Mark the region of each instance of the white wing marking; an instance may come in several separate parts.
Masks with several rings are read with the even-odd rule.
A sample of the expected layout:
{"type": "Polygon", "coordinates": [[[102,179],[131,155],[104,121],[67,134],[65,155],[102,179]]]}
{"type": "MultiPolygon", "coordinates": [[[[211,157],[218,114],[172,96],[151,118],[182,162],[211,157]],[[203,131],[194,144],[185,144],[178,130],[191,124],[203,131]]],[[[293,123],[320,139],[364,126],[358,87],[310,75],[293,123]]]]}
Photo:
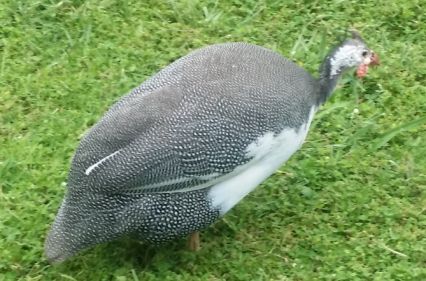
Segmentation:
{"type": "Polygon", "coordinates": [[[246,151],[249,156],[254,157],[238,174],[214,185],[209,192],[209,197],[212,201],[212,205],[220,210],[220,214],[223,215],[227,212],[243,198],[273,173],[295,153],[301,146],[305,139],[313,116],[315,112],[316,108],[312,107],[310,113],[309,118],[307,123],[302,125],[299,129],[285,129],[278,135],[274,137],[270,131],[256,141],[249,145],[246,151]]]}
{"type": "MultiPolygon", "coordinates": [[[[181,183],[191,180],[191,179],[186,177],[182,177],[182,178],[173,179],[161,182],[143,186],[142,189],[153,189],[165,186],[181,183]]],[[[142,188],[131,188],[133,189],[128,189],[131,190],[139,190],[142,188]]]]}
{"type": "Polygon", "coordinates": [[[85,174],[88,175],[97,167],[102,163],[108,159],[112,157],[118,153],[119,151],[119,150],[103,158],[99,161],[92,165],[86,169],[85,174]]]}

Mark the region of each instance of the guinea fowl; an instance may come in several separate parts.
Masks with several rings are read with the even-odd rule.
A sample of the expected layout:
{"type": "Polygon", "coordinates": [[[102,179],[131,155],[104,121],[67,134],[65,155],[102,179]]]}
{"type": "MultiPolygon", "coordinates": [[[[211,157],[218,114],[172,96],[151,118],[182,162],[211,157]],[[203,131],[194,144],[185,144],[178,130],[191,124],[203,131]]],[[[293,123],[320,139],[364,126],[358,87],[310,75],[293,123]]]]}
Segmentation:
{"type": "Polygon", "coordinates": [[[93,126],[83,138],[73,158],[64,199],[46,241],[45,250],[48,260],[53,263],[61,262],[81,250],[128,234],[149,242],[160,243],[193,233],[192,247],[197,248],[197,231],[206,227],[225,214],[245,196],[281,166],[303,143],[315,112],[330,96],[340,76],[346,69],[357,67],[357,76],[365,76],[368,66],[378,64],[378,56],[369,49],[357,32],[328,53],[320,68],[320,77],[316,79],[303,69],[274,51],[247,43],[228,43],[209,46],[195,51],[169,65],[114,104],[98,123],[93,126]]]}

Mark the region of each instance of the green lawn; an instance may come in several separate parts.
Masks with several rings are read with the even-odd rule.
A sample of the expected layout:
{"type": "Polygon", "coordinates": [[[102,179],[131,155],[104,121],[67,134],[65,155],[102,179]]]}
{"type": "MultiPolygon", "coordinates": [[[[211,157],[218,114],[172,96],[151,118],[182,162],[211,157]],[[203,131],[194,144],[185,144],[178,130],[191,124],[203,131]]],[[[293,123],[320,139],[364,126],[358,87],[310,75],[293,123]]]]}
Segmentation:
{"type": "Polygon", "coordinates": [[[0,280],[338,280],[426,280],[426,65],[425,42],[426,36],[425,1],[284,1],[280,0],[178,1],[112,1],[1,0],[0,8],[0,280]],[[292,59],[314,74],[327,50],[341,38],[349,26],[355,26],[381,58],[382,65],[360,82],[349,73],[341,82],[339,88],[316,117],[305,145],[286,165],[222,219],[202,233],[202,249],[195,253],[186,251],[184,239],[159,247],[124,239],[91,249],[58,266],[50,266],[43,256],[43,241],[61,201],[71,158],[81,136],[119,97],[174,60],[196,48],[217,42],[246,41],[271,48],[292,59]]]}

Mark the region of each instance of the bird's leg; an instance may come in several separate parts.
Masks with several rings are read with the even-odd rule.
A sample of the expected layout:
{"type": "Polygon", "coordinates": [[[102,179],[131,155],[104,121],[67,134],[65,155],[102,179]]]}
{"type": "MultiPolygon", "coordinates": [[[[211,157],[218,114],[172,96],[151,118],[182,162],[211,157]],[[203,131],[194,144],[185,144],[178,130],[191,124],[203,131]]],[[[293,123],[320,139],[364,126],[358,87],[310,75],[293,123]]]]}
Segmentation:
{"type": "Polygon", "coordinates": [[[200,245],[199,232],[197,231],[191,234],[188,239],[188,246],[191,251],[198,251],[200,249],[200,245]]]}

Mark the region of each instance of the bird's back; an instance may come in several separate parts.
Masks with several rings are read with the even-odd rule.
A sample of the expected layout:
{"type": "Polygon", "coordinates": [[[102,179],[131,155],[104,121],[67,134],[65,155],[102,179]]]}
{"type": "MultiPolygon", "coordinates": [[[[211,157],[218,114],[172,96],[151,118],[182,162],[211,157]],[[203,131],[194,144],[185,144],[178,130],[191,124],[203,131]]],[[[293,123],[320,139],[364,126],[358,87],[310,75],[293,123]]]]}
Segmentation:
{"type": "Polygon", "coordinates": [[[124,189],[142,189],[146,191],[167,191],[201,186],[212,179],[228,173],[250,160],[246,152],[247,146],[261,136],[268,132],[278,133],[287,128],[297,128],[306,122],[313,101],[316,81],[306,72],[295,64],[270,50],[258,46],[241,43],[228,43],[211,46],[195,51],[173,63],[145,82],[114,105],[83,139],[73,161],[69,182],[71,188],[80,189],[83,181],[94,190],[111,191],[115,192],[124,189]],[[99,162],[113,155],[114,161],[99,162]],[[93,167],[94,163],[100,163],[102,167],[93,167]]]}

